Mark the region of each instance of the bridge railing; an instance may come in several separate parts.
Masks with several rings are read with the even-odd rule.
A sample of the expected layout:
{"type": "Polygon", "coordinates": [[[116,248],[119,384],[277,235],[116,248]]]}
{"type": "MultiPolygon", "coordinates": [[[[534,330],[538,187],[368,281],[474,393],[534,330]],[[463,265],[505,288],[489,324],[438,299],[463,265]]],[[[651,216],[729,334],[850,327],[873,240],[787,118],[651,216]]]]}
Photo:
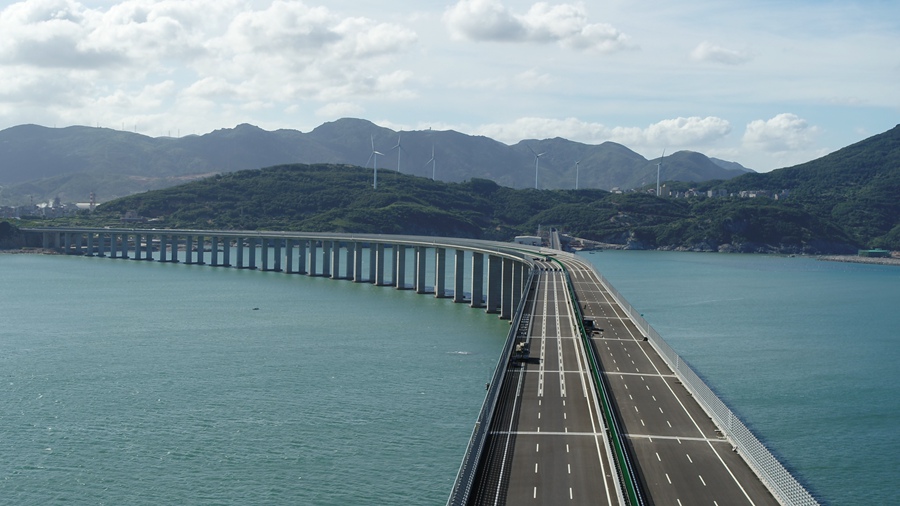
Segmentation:
{"type": "Polygon", "coordinates": [[[759,440],[679,355],[671,347],[662,337],[620,293],[588,262],[582,262],[594,270],[601,282],[636,325],[647,336],[648,340],[702,407],[732,443],[780,503],[793,506],[819,505],[819,503],[812,495],[759,440]]]}
{"type": "MultiPolygon", "coordinates": [[[[512,354],[528,297],[522,296],[513,316],[508,336],[494,372],[486,395],[456,479],[448,501],[448,506],[463,506],[467,503],[478,472],[483,452],[508,368],[509,359],[512,354]]],[[[536,272],[532,269],[523,290],[524,294],[530,293],[536,272]]]]}

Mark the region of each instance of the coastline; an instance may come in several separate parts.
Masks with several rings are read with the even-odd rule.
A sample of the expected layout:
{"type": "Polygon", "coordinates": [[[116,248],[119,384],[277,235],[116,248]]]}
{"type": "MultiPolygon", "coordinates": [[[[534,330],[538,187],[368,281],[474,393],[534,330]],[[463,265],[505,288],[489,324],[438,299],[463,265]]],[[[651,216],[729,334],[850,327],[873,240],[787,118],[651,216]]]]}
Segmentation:
{"type": "Polygon", "coordinates": [[[62,253],[58,251],[52,249],[34,248],[13,248],[9,249],[0,249],[0,254],[32,254],[55,255],[61,255],[62,253]]]}
{"type": "Polygon", "coordinates": [[[880,258],[876,257],[862,257],[854,255],[822,255],[817,257],[818,260],[839,262],[885,265],[900,266],[900,258],[894,256],[890,257],[884,257],[880,258]]]}

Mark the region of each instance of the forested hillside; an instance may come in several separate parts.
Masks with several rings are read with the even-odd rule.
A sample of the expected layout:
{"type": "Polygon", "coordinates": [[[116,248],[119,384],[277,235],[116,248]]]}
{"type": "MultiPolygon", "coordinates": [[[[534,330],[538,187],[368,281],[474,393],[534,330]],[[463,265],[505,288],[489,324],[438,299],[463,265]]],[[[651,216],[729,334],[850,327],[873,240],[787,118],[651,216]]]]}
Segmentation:
{"type": "Polygon", "coordinates": [[[461,183],[444,183],[393,172],[379,172],[377,191],[372,186],[372,171],[357,167],[334,165],[288,165],[221,175],[171,188],[128,197],[100,206],[93,215],[85,213],[76,218],[83,224],[121,226],[119,218],[130,211],[151,221],[141,225],[162,228],[252,229],[421,234],[511,240],[514,235],[534,234],[539,227],[557,226],[570,235],[631,248],[674,248],[705,251],[770,251],[820,253],[852,251],[859,245],[835,224],[812,215],[795,205],[759,199],[663,199],[642,193],[615,194],[600,190],[514,190],[480,178],[461,183]]]}

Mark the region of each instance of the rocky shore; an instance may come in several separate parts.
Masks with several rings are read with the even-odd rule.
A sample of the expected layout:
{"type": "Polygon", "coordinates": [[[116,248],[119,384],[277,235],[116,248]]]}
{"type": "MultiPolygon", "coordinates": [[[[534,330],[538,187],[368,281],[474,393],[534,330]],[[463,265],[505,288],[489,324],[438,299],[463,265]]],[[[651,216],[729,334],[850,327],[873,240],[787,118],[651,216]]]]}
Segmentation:
{"type": "Polygon", "coordinates": [[[889,258],[867,257],[862,257],[854,255],[823,255],[818,257],[819,260],[830,261],[856,263],[861,263],[883,265],[891,265],[900,266],[900,258],[893,256],[889,258]]]}

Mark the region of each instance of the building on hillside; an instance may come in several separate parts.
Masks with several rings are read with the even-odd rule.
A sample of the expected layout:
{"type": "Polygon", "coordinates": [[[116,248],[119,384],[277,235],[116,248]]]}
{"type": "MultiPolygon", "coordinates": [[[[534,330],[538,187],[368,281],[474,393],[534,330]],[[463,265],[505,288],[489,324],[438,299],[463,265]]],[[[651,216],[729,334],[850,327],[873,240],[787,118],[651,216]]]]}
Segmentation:
{"type": "Polygon", "coordinates": [[[858,256],[862,257],[883,258],[890,258],[892,253],[888,250],[878,249],[871,249],[869,250],[858,250],[858,256]]]}
{"type": "Polygon", "coordinates": [[[542,241],[541,237],[537,236],[516,236],[514,239],[514,243],[535,246],[542,246],[542,241]]]}

